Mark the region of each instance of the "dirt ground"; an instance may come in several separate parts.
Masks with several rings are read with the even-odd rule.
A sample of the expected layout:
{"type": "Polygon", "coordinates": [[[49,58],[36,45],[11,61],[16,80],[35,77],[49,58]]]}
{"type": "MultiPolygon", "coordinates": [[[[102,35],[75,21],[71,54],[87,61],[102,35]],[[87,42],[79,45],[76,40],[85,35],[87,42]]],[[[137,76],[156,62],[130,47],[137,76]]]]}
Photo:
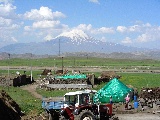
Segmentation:
{"type": "Polygon", "coordinates": [[[119,119],[120,120],[160,120],[160,114],[159,113],[155,114],[147,113],[137,113],[133,114],[116,114],[116,115],[119,119]]]}

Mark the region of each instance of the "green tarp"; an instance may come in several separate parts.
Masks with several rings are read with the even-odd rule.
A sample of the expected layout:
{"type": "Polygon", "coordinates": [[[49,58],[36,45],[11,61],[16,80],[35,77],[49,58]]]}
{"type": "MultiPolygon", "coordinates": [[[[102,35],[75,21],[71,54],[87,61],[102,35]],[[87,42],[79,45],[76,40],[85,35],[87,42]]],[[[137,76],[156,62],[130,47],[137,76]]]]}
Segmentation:
{"type": "Polygon", "coordinates": [[[94,101],[95,103],[99,102],[104,103],[109,103],[110,101],[110,96],[112,96],[112,100],[114,104],[115,101],[115,103],[119,102],[123,102],[126,100],[124,99],[127,95],[127,94],[132,92],[134,90],[130,88],[129,88],[119,80],[116,78],[113,79],[109,82],[94,95],[94,101]]]}
{"type": "Polygon", "coordinates": [[[54,78],[59,79],[57,78],[62,79],[86,79],[88,77],[84,74],[66,74],[62,76],[57,76],[54,78]]]}

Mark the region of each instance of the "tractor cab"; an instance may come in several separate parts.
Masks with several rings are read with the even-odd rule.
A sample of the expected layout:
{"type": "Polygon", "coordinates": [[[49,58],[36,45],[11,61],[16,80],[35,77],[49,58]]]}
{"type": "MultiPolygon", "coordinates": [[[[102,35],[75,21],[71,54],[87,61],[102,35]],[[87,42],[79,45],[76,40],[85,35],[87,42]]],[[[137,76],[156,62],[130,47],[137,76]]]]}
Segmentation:
{"type": "Polygon", "coordinates": [[[80,105],[85,105],[91,103],[92,103],[93,99],[93,95],[98,91],[94,90],[85,90],[83,91],[69,92],[64,95],[64,107],[75,106],[73,107],[78,107],[80,105]]]}
{"type": "Polygon", "coordinates": [[[79,102],[78,97],[79,99],[79,94],[75,92],[68,92],[70,93],[66,93],[64,96],[64,106],[68,107],[69,106],[74,106],[79,103],[78,100],[79,102]]]}

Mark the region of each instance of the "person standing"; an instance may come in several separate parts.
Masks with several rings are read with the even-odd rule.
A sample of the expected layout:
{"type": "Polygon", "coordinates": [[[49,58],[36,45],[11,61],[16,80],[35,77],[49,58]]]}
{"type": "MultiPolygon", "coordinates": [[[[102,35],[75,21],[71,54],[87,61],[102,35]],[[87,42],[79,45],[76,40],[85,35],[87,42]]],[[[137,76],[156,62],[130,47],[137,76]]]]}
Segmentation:
{"type": "Polygon", "coordinates": [[[125,101],[126,104],[125,105],[125,110],[128,110],[128,105],[130,101],[130,98],[128,93],[126,97],[125,98],[126,103],[125,101]]]}
{"type": "Polygon", "coordinates": [[[112,97],[111,95],[110,98],[110,104],[113,104],[112,97]]]}

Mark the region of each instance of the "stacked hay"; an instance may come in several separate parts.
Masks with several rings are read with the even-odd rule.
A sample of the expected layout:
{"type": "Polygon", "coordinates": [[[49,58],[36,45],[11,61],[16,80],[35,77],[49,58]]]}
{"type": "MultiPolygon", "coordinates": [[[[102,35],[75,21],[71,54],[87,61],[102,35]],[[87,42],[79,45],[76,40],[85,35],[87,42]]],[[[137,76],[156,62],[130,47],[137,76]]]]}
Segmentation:
{"type": "Polygon", "coordinates": [[[21,110],[19,106],[7,93],[3,90],[1,91],[0,92],[0,120],[20,120],[21,118],[21,114],[22,116],[21,110]]]}

